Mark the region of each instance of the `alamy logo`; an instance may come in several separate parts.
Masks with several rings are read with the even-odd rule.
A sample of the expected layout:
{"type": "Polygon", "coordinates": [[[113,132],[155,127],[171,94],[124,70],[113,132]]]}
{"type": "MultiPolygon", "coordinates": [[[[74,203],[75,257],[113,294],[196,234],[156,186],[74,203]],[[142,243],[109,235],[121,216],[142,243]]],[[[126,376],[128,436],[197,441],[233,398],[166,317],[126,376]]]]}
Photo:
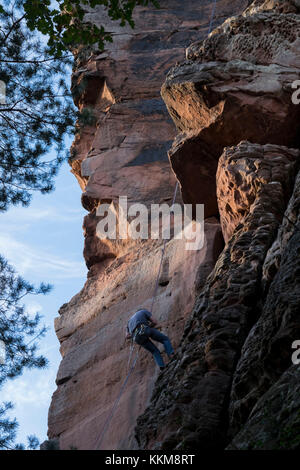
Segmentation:
{"type": "Polygon", "coordinates": [[[300,364],[300,340],[295,340],[292,344],[292,349],[296,349],[296,350],[292,355],[292,363],[296,365],[300,364]]]}
{"type": "Polygon", "coordinates": [[[0,340],[0,365],[4,365],[5,364],[6,354],[5,345],[4,341],[0,340]]]}
{"type": "Polygon", "coordinates": [[[292,88],[297,90],[292,94],[292,103],[296,105],[299,105],[300,103],[300,80],[295,80],[292,84],[292,88]]]}
{"type": "Polygon", "coordinates": [[[6,104],[6,85],[1,79],[0,82],[0,104],[6,104]]]}
{"type": "Polygon", "coordinates": [[[174,203],[171,207],[167,204],[151,204],[150,208],[143,204],[139,203],[128,205],[127,196],[120,196],[117,205],[104,203],[99,205],[97,209],[96,215],[102,219],[97,223],[96,234],[101,239],[148,239],[184,239],[186,240],[185,247],[186,250],[199,250],[203,247],[204,241],[204,204],[198,204],[194,206],[190,204],[181,205],[174,203]]]}

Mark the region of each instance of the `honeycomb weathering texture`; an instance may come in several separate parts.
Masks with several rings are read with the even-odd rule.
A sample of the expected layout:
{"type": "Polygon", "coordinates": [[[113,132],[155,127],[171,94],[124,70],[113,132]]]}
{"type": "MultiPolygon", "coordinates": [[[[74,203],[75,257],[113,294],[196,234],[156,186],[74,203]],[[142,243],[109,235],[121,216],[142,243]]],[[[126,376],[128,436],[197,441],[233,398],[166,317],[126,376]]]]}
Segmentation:
{"type": "Polygon", "coordinates": [[[161,375],[149,353],[142,351],[101,445],[101,449],[270,449],[299,447],[299,394],[297,390],[297,367],[291,363],[291,343],[300,337],[299,310],[299,107],[291,103],[292,82],[299,78],[300,52],[299,46],[300,8],[298,0],[255,0],[218,0],[213,33],[206,39],[213,2],[185,0],[183,9],[181,0],[165,0],[160,11],[150,6],[135,9],[135,30],[106,21],[100,6],[88,13],[87,18],[97,24],[104,21],[113,34],[114,41],[101,53],[79,58],[71,80],[75,103],[81,109],[91,107],[95,119],[83,129],[72,145],[70,164],[83,192],[82,205],[88,211],[83,223],[85,241],[84,256],[89,269],[87,280],[82,290],[60,309],[54,328],[61,343],[62,359],[49,412],[49,439],[59,443],[60,448],[98,449],[103,427],[128,371],[129,344],[123,338],[128,317],[140,306],[150,308],[161,255],[161,240],[101,240],[96,236],[97,206],[112,202],[117,210],[119,196],[128,196],[128,202],[156,203],[171,202],[177,178],[180,184],[177,203],[205,203],[205,237],[203,250],[186,252],[183,239],[168,242],[154,310],[155,316],[174,344],[177,355],[161,375]]]}

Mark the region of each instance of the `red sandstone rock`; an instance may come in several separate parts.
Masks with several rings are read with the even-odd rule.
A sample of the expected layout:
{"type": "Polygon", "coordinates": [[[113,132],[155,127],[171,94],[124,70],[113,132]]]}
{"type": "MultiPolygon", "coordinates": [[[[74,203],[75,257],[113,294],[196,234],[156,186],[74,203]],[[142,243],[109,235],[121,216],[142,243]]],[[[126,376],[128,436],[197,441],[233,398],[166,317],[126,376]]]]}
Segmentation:
{"type": "MultiPolygon", "coordinates": [[[[292,430],[299,417],[293,410],[299,408],[299,403],[281,391],[282,384],[281,375],[286,377],[284,381],[293,383],[295,373],[283,374],[292,366],[292,344],[295,339],[300,337],[299,304],[300,279],[299,274],[300,260],[299,256],[300,234],[298,229],[300,220],[299,206],[300,196],[300,173],[298,172],[293,193],[285,213],[284,218],[276,239],[267,254],[263,267],[263,274],[262,284],[267,295],[258,320],[251,330],[243,346],[242,353],[234,373],[229,411],[230,421],[229,436],[233,437],[240,432],[245,424],[245,431],[241,433],[244,437],[248,432],[253,436],[245,443],[240,436],[234,441],[238,448],[248,448],[253,440],[255,449],[259,447],[259,442],[263,443],[265,449],[272,448],[277,441],[277,447],[291,449],[298,445],[297,439],[292,438],[292,430]],[[250,415],[257,420],[259,405],[259,400],[264,403],[266,408],[274,406],[280,411],[274,413],[273,418],[278,420],[277,435],[272,437],[271,426],[263,422],[259,433],[253,431],[253,419],[250,419],[251,424],[246,422],[250,415]],[[275,396],[273,405],[268,398],[273,391],[275,396]],[[290,429],[290,433],[285,435],[284,429],[290,429]]],[[[290,394],[298,395],[291,389],[290,394]]]]}
{"type": "MultiPolygon", "coordinates": [[[[139,417],[136,431],[140,447],[149,449],[204,450],[225,448],[227,435],[228,396],[232,392],[231,412],[235,412],[232,423],[241,427],[259,395],[255,386],[254,401],[251,392],[255,375],[255,384],[259,384],[263,393],[264,371],[264,357],[259,356],[272,345],[271,331],[276,331],[286,300],[291,299],[287,323],[281,328],[285,335],[285,345],[292,337],[288,327],[292,326],[299,303],[299,293],[292,276],[300,266],[289,265],[295,255],[296,245],[290,255],[290,262],[282,267],[282,274],[285,297],[281,300],[276,297],[280,284],[270,288],[271,300],[264,304],[265,316],[273,327],[265,329],[266,322],[258,322],[250,333],[251,327],[257,320],[261,302],[261,274],[265,258],[271,245],[284,212],[286,195],[284,182],[288,183],[291,172],[295,170],[299,151],[275,146],[242,143],[238,146],[226,149],[221,162],[225,169],[235,162],[244,178],[241,182],[241,189],[245,180],[252,192],[244,217],[240,220],[196,300],[192,315],[186,325],[183,338],[178,349],[178,361],[170,366],[155,386],[150,407],[139,417]],[[272,150],[286,162],[282,167],[281,182],[272,182],[272,166],[269,162],[272,150]],[[272,319],[273,306],[278,307],[276,319],[272,319]],[[241,359],[237,369],[236,364],[241,355],[241,359]],[[233,376],[236,383],[231,387],[233,376]],[[264,166],[265,175],[260,173],[264,166]],[[259,348],[264,343],[264,349],[259,348]]],[[[280,353],[275,347],[270,359],[280,361],[280,353]]],[[[285,368],[290,362],[285,358],[285,368]]]]}
{"type": "MultiPolygon", "coordinates": [[[[59,438],[60,448],[98,449],[100,434],[126,376],[130,345],[124,341],[124,329],[129,316],[141,305],[150,308],[161,255],[161,241],[102,241],[96,235],[97,216],[95,211],[100,204],[112,201],[117,208],[118,196],[127,195],[130,202],[142,202],[148,206],[152,203],[171,202],[176,179],[169,163],[167,153],[176,132],[160,95],[160,88],[168,69],[177,61],[183,59],[186,45],[206,35],[212,3],[186,1],[184,10],[180,0],[165,0],[163,9],[157,10],[151,7],[137,9],[134,30],[121,28],[114,23],[108,25],[113,32],[114,42],[101,53],[79,58],[72,82],[73,97],[80,109],[91,107],[95,120],[83,128],[73,143],[70,162],[72,169],[83,191],[82,204],[89,212],[84,221],[85,246],[84,254],[89,270],[88,279],[82,291],[60,309],[60,316],[55,321],[56,332],[61,343],[62,360],[57,377],[58,387],[53,396],[49,412],[49,438],[59,438]]],[[[154,306],[154,314],[176,347],[180,339],[186,318],[194,303],[194,292],[202,287],[223,246],[220,224],[213,218],[206,222],[204,248],[199,252],[186,251],[183,241],[173,240],[167,244],[165,261],[159,283],[158,296],[154,306]]],[[[133,449],[137,447],[133,432],[137,417],[142,413],[149,402],[158,371],[151,356],[142,350],[134,374],[130,379],[101,447],[108,449],[133,449]]],[[[246,6],[247,0],[223,1],[219,2],[219,14],[215,24],[246,6]]],[[[100,7],[86,17],[97,23],[103,20],[100,7]]],[[[179,191],[177,201],[182,201],[179,191]]]]}
{"type": "Polygon", "coordinates": [[[216,176],[217,184],[217,195],[219,212],[223,235],[226,243],[231,238],[237,225],[242,224],[244,219],[248,214],[255,199],[257,194],[258,188],[262,184],[270,185],[274,191],[284,192],[283,204],[284,206],[290,195],[290,191],[293,175],[295,156],[299,153],[296,149],[293,151],[285,147],[268,144],[263,146],[246,142],[242,142],[238,147],[227,148],[220,157],[216,176]]]}
{"type": "MultiPolygon", "coordinates": [[[[142,351],[134,373],[128,383],[101,447],[108,449],[223,449],[233,437],[230,448],[252,448],[247,435],[260,434],[266,440],[272,433],[270,420],[260,426],[264,408],[271,401],[272,413],[280,405],[279,429],[269,449],[283,441],[285,424],[291,429],[296,425],[294,409],[297,402],[292,367],[280,378],[271,371],[277,365],[279,375],[289,366],[281,354],[289,340],[299,302],[295,278],[298,270],[296,228],[299,207],[296,189],[285,215],[292,221],[277,231],[292,189],[291,174],[298,152],[288,147],[296,145],[298,108],[290,104],[290,82],[296,78],[298,16],[297,1],[256,0],[243,16],[231,19],[213,33],[207,41],[190,47],[187,52],[192,61],[177,67],[168,77],[163,92],[173,119],[184,132],[176,140],[170,154],[172,165],[181,183],[184,201],[205,202],[207,215],[218,214],[215,176],[220,155],[217,190],[221,222],[227,245],[216,262],[223,245],[219,222],[213,218],[206,221],[204,248],[198,252],[186,252],[182,241],[172,240],[167,245],[154,313],[174,344],[179,356],[157,380],[157,370],[150,355],[142,351]],[[258,347],[260,343],[267,352],[266,370],[258,347]],[[291,400],[285,407],[280,393],[283,389],[291,400]],[[256,375],[260,370],[268,376],[267,384],[256,375]]],[[[186,1],[184,12],[180,1],[167,0],[166,10],[138,9],[135,31],[114,27],[115,43],[101,54],[79,59],[73,79],[73,89],[78,107],[92,106],[96,121],[83,129],[73,144],[71,166],[84,192],[82,202],[89,213],[85,219],[85,258],[89,268],[88,279],[82,291],[61,308],[55,324],[63,358],[57,376],[58,388],[54,394],[49,412],[49,438],[59,438],[60,448],[98,449],[103,426],[127,373],[129,347],[122,339],[128,316],[140,306],[150,307],[161,254],[161,243],[157,241],[100,242],[96,234],[96,207],[105,202],[114,202],[125,190],[132,202],[159,202],[171,199],[175,180],[164,152],[175,133],[157,93],[166,71],[182,55],[183,45],[205,36],[211,5],[186,1]]],[[[241,10],[248,1],[218,1],[218,22],[241,10]]],[[[89,18],[96,22],[102,17],[99,9],[89,18]]]]}
{"type": "Polygon", "coordinates": [[[300,50],[299,46],[300,18],[298,14],[290,13],[283,14],[276,10],[263,10],[262,5],[259,10],[251,9],[246,14],[231,18],[212,32],[208,39],[192,44],[187,50],[187,61],[171,69],[162,88],[162,96],[180,133],[177,137],[169,154],[172,166],[180,182],[184,202],[195,203],[204,202],[206,206],[206,216],[216,215],[218,211],[216,198],[212,186],[216,171],[218,159],[224,147],[237,144],[242,140],[263,144],[270,143],[295,147],[299,144],[299,106],[294,105],[291,98],[293,92],[292,83],[299,78],[300,50]]]}
{"type": "MultiPolygon", "coordinates": [[[[55,320],[56,331],[61,344],[62,361],[57,376],[58,388],[53,397],[49,413],[49,437],[59,436],[61,449],[68,449],[70,445],[83,449],[98,449],[98,439],[122,384],[126,377],[130,346],[125,340],[125,326],[130,315],[141,305],[150,309],[155,280],[160,262],[161,251],[158,242],[137,244],[128,253],[113,260],[108,267],[100,265],[95,275],[90,277],[82,291],[73,298],[60,312],[61,316],[55,320]]],[[[182,333],[185,319],[194,302],[193,287],[197,271],[203,266],[210,271],[215,263],[214,251],[222,248],[213,245],[220,230],[218,222],[211,221],[206,227],[206,239],[204,249],[198,252],[185,251],[183,240],[174,240],[168,243],[166,250],[167,273],[164,269],[164,285],[160,286],[154,308],[154,314],[162,327],[162,331],[167,332],[176,348],[182,333]]],[[[133,430],[138,416],[145,408],[150,398],[153,385],[159,371],[149,353],[142,351],[135,370],[128,383],[119,405],[117,413],[107,432],[102,448],[109,449],[135,448],[136,444],[133,435],[133,430]]]]}
{"type": "Polygon", "coordinates": [[[291,365],[257,402],[248,420],[226,449],[231,450],[297,450],[299,446],[299,426],[300,370],[298,365],[291,365]]]}

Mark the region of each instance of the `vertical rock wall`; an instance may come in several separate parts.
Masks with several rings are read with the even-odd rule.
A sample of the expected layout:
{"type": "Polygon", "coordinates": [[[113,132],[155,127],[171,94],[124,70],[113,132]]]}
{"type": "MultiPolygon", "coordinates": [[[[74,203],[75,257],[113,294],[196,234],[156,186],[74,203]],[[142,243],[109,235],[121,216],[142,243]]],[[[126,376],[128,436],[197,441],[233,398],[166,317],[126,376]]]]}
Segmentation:
{"type": "MultiPolygon", "coordinates": [[[[200,251],[185,251],[184,241],[174,239],[168,242],[154,313],[176,347],[177,356],[160,375],[151,356],[143,351],[122,396],[116,413],[101,444],[104,449],[292,449],[299,448],[299,395],[297,386],[298,368],[291,363],[292,342],[299,337],[299,107],[292,103],[292,83],[299,78],[300,5],[298,0],[218,1],[213,33],[205,40],[213,1],[189,1],[165,0],[160,11],[150,7],[136,9],[134,31],[107,22],[107,28],[113,31],[114,41],[103,53],[84,53],[78,58],[72,84],[76,105],[93,111],[94,118],[74,141],[71,153],[72,170],[83,190],[82,203],[88,213],[84,220],[85,249],[84,255],[89,271],[86,285],[70,302],[61,307],[55,326],[61,345],[62,360],[49,413],[49,438],[59,440],[60,448],[99,449],[102,429],[128,371],[129,346],[124,339],[124,328],[131,313],[141,306],[150,308],[161,252],[161,242],[157,240],[102,241],[96,235],[97,208],[108,201],[118,210],[118,196],[128,196],[128,202],[159,203],[172,201],[176,177],[182,187],[176,202],[205,203],[205,244],[200,251]]],[[[86,16],[95,23],[106,21],[99,7],[86,16]]]]}
{"type": "Polygon", "coordinates": [[[214,31],[207,40],[194,43],[186,51],[187,60],[171,69],[162,88],[162,94],[179,132],[170,151],[171,164],[181,184],[184,202],[207,202],[206,215],[211,216],[219,212],[226,246],[197,298],[178,350],[178,357],[156,383],[150,405],[139,418],[136,432],[140,448],[173,449],[299,449],[299,366],[292,364],[293,342],[299,338],[300,284],[299,279],[299,106],[292,102],[293,82],[299,79],[300,50],[299,46],[300,6],[297,0],[256,0],[243,14],[229,19],[214,31]]]}
{"type": "MultiPolygon", "coordinates": [[[[87,13],[87,18],[97,24],[104,24],[113,34],[113,43],[108,45],[102,53],[82,53],[78,58],[72,81],[72,88],[76,105],[94,115],[89,124],[84,127],[72,146],[70,164],[83,192],[82,205],[88,211],[83,224],[85,240],[84,255],[89,271],[86,285],[69,303],[62,306],[55,321],[56,332],[61,344],[62,359],[57,376],[57,389],[54,393],[49,412],[49,439],[59,439],[60,448],[99,449],[102,429],[128,371],[129,345],[124,339],[124,329],[130,315],[140,306],[150,308],[161,252],[161,241],[143,240],[102,241],[97,237],[96,228],[99,219],[95,210],[103,203],[112,202],[118,211],[118,196],[128,196],[128,203],[141,202],[145,204],[171,202],[176,179],[170,165],[167,153],[176,132],[160,95],[160,89],[169,68],[175,63],[184,59],[185,47],[196,40],[206,37],[213,2],[185,0],[183,9],[181,0],[166,0],[161,2],[161,9],[139,7],[135,14],[135,29],[123,28],[106,20],[100,7],[87,13]]],[[[215,216],[206,220],[204,247],[198,251],[186,251],[184,241],[172,240],[167,243],[165,260],[154,310],[155,315],[176,347],[180,341],[186,320],[193,306],[196,292],[200,290],[223,247],[220,223],[215,216]]],[[[135,370],[120,400],[116,417],[112,420],[100,448],[111,449],[134,449],[138,446],[133,432],[138,417],[148,405],[158,372],[151,356],[142,350],[135,370]]],[[[226,18],[243,10],[249,3],[245,0],[219,0],[214,25],[221,24],[226,18]]],[[[179,193],[176,202],[183,203],[179,193]]]]}

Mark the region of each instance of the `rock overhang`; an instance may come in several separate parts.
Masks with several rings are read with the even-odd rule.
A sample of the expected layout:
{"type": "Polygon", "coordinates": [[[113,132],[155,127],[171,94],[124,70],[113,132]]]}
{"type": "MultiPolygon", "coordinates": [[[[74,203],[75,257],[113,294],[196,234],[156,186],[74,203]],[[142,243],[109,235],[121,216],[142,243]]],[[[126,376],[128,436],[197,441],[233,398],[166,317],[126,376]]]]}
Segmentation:
{"type": "Polygon", "coordinates": [[[180,183],[184,202],[194,204],[206,202],[205,217],[218,216],[218,209],[215,194],[217,164],[224,147],[235,145],[244,140],[263,145],[269,143],[299,148],[299,124],[300,109],[292,101],[293,90],[292,85],[299,78],[300,50],[299,46],[300,17],[294,13],[281,14],[276,11],[262,11],[269,6],[259,2],[259,9],[249,10],[243,15],[230,18],[222,25],[215,29],[206,40],[194,43],[186,51],[187,60],[171,68],[161,89],[161,95],[180,134],[176,138],[169,153],[171,165],[180,183]]]}

